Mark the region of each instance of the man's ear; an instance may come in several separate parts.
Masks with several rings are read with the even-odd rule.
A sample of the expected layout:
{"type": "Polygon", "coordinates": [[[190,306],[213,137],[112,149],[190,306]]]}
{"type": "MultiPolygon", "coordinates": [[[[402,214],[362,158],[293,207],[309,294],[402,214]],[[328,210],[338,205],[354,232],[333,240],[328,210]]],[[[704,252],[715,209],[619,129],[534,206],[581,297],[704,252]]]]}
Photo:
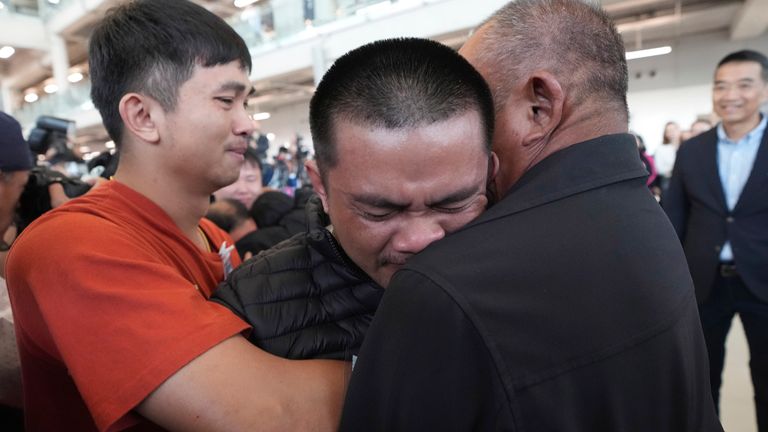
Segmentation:
{"type": "Polygon", "coordinates": [[[499,161],[498,157],[495,152],[491,152],[489,158],[488,173],[487,180],[489,183],[493,182],[499,171],[499,161]]]}
{"type": "Polygon", "coordinates": [[[124,124],[125,131],[140,138],[144,142],[157,143],[160,138],[156,120],[158,120],[153,117],[163,111],[158,102],[147,96],[136,93],[128,93],[122,97],[119,103],[119,112],[124,124]]]}
{"type": "Polygon", "coordinates": [[[565,93],[560,83],[554,75],[546,71],[539,71],[532,73],[525,85],[525,93],[529,111],[527,115],[531,126],[523,141],[524,146],[542,141],[554,131],[560,124],[562,119],[565,100],[565,93]]]}
{"type": "Polygon", "coordinates": [[[328,208],[327,192],[320,173],[315,160],[310,160],[305,162],[305,168],[315,191],[321,199],[324,211],[328,213],[328,208]]]}

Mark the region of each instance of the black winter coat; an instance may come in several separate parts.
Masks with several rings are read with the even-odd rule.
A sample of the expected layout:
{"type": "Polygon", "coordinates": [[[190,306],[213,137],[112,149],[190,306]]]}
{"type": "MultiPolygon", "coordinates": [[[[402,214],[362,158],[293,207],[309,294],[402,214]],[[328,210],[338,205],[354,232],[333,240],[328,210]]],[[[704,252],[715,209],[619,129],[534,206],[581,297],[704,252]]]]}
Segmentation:
{"type": "Polygon", "coordinates": [[[291,359],[338,359],[348,360],[358,351],[384,290],[349,259],[333,236],[326,228],[328,220],[317,197],[307,203],[308,230],[260,253],[237,268],[218,288],[212,300],[227,306],[252,326],[253,330],[248,337],[249,341],[272,354],[291,359]]]}

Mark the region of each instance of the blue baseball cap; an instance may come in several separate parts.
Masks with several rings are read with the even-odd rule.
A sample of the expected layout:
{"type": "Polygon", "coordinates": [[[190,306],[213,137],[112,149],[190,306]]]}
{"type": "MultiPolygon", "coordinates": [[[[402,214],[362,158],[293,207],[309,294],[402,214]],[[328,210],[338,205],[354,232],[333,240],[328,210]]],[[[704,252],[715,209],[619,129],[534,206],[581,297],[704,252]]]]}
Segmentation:
{"type": "Polygon", "coordinates": [[[9,115],[0,110],[0,171],[7,172],[29,170],[34,166],[32,155],[28,145],[22,135],[22,130],[19,122],[9,115]]]}

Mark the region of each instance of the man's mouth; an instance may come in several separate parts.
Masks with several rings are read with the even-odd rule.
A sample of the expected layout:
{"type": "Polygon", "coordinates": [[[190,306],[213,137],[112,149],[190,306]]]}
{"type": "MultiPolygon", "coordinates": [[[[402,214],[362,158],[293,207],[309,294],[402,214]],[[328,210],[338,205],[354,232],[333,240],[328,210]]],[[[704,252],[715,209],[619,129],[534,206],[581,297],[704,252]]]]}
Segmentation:
{"type": "Polygon", "coordinates": [[[241,147],[237,146],[239,147],[234,147],[227,149],[227,152],[230,153],[237,155],[239,158],[244,159],[244,155],[246,151],[247,147],[241,147]]]}

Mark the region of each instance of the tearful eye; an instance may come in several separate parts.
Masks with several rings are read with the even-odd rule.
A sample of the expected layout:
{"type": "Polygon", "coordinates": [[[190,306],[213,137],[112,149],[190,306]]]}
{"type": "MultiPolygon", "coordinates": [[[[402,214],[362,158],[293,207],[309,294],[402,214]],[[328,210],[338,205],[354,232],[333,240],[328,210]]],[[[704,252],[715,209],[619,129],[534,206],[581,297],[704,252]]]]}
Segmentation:
{"type": "Polygon", "coordinates": [[[441,207],[434,209],[437,211],[444,213],[458,213],[465,210],[468,207],[465,205],[466,206],[458,207],[441,207]]]}
{"type": "Polygon", "coordinates": [[[382,221],[386,220],[390,218],[397,213],[393,211],[381,213],[374,213],[363,211],[359,213],[366,219],[373,221],[382,221]]]}

